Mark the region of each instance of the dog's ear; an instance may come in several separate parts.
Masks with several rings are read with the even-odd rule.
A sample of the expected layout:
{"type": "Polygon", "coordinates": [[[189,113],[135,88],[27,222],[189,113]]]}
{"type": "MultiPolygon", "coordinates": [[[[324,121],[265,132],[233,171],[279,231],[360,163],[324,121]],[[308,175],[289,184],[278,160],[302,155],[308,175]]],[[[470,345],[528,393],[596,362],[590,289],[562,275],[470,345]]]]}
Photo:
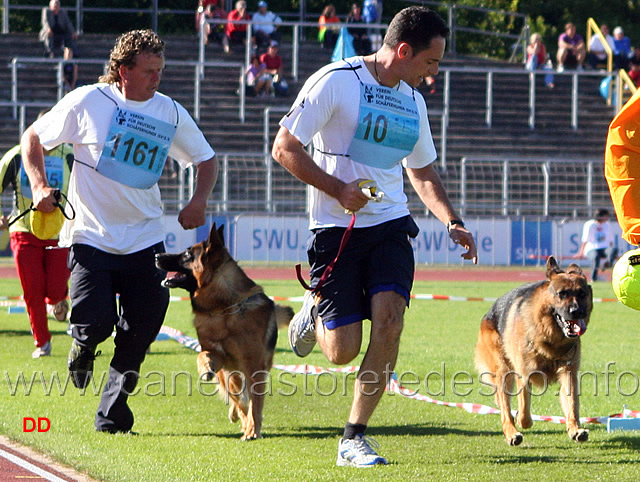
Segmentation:
{"type": "Polygon", "coordinates": [[[216,244],[216,239],[218,235],[218,230],[215,221],[212,225],[207,242],[208,245],[215,244],[216,244]]]}
{"type": "Polygon", "coordinates": [[[577,264],[573,263],[566,269],[567,274],[576,274],[584,277],[585,276],[583,272],[580,267],[577,264]]]}
{"type": "Polygon", "coordinates": [[[223,232],[224,226],[222,224],[218,230],[217,226],[214,222],[210,231],[209,236],[207,243],[209,248],[211,248],[215,250],[220,247],[224,247],[224,236],[223,232]]]}
{"type": "Polygon", "coordinates": [[[549,280],[552,276],[563,272],[558,265],[554,257],[550,256],[547,261],[546,265],[547,269],[546,271],[546,275],[549,280]]]}
{"type": "Polygon", "coordinates": [[[222,243],[223,247],[225,245],[224,230],[224,224],[218,228],[217,233],[221,243],[222,243]]]}

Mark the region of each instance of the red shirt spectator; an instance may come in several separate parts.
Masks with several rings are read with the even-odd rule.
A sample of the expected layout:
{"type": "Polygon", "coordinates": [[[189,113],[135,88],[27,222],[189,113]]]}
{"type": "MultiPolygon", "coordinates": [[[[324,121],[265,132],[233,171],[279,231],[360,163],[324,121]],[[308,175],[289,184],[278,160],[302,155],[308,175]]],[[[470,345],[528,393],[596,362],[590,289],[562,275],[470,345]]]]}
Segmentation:
{"type": "Polygon", "coordinates": [[[235,9],[230,12],[227,17],[228,21],[225,28],[225,35],[223,38],[223,45],[225,53],[230,53],[230,48],[231,44],[244,44],[247,30],[247,24],[232,23],[233,21],[242,20],[247,21],[251,20],[251,16],[247,13],[247,3],[243,0],[238,0],[235,5],[235,9]]]}
{"type": "Polygon", "coordinates": [[[247,5],[245,1],[241,0],[235,3],[236,8],[229,13],[227,18],[230,22],[227,23],[226,27],[225,32],[228,37],[232,38],[238,34],[236,33],[245,33],[247,29],[247,24],[243,24],[233,23],[230,21],[238,20],[242,20],[249,21],[251,18],[247,10],[247,5]]]}
{"type": "Polygon", "coordinates": [[[279,74],[282,66],[282,60],[281,56],[277,54],[278,48],[278,44],[276,41],[272,41],[266,53],[262,54],[260,61],[266,65],[267,72],[273,75],[279,74]]]}

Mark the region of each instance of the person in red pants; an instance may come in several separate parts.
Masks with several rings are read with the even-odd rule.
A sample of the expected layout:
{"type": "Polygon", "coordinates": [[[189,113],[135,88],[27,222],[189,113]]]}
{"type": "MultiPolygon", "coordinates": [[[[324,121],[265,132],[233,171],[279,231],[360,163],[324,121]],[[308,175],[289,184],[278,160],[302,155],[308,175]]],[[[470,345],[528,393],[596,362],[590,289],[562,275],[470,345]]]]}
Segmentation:
{"type": "MultiPolygon", "coordinates": [[[[22,286],[24,298],[36,347],[31,357],[36,358],[51,355],[51,334],[48,327],[47,304],[53,305],[53,315],[59,321],[66,321],[69,305],[67,300],[70,272],[67,266],[68,248],[58,247],[58,238],[41,240],[31,231],[30,220],[30,212],[17,219],[20,214],[28,210],[32,203],[30,186],[22,165],[20,146],[16,146],[5,153],[0,162],[0,179],[2,183],[2,191],[11,186],[15,192],[13,209],[11,215],[0,217],[0,229],[10,229],[10,245],[14,257],[16,269],[22,286]]],[[[67,144],[62,144],[53,150],[45,153],[48,179],[50,183],[66,194],[73,155],[72,147],[67,144]]]]}

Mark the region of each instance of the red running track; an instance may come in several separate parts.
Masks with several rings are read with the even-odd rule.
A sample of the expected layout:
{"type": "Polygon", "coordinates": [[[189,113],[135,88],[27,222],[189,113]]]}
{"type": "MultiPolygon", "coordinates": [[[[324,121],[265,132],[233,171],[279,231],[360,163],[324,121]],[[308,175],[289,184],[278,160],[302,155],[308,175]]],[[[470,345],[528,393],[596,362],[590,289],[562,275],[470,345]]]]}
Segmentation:
{"type": "Polygon", "coordinates": [[[4,437],[0,436],[0,481],[27,480],[46,480],[58,482],[93,482],[94,480],[85,475],[81,474],[70,468],[64,467],[54,462],[47,457],[37,453],[27,447],[21,446],[10,441],[4,437]]]}

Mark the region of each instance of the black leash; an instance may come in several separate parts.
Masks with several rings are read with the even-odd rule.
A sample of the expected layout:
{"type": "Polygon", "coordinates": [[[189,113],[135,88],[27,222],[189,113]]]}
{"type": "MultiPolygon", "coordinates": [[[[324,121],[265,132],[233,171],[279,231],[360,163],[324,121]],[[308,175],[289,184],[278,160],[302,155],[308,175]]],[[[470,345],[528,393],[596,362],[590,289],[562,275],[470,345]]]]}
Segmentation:
{"type": "MultiPolygon", "coordinates": [[[[75,218],[75,210],[71,204],[68,200],[65,194],[58,189],[53,191],[53,195],[56,201],[54,204],[54,206],[59,208],[64,216],[67,220],[71,220],[75,218]],[[68,216],[64,208],[60,202],[62,198],[64,198],[65,204],[69,206],[72,212],[71,216],[68,216]]],[[[30,207],[21,213],[15,218],[8,223],[7,227],[13,226],[12,225],[27,214],[32,211],[37,211],[32,202],[30,207]]]]}

